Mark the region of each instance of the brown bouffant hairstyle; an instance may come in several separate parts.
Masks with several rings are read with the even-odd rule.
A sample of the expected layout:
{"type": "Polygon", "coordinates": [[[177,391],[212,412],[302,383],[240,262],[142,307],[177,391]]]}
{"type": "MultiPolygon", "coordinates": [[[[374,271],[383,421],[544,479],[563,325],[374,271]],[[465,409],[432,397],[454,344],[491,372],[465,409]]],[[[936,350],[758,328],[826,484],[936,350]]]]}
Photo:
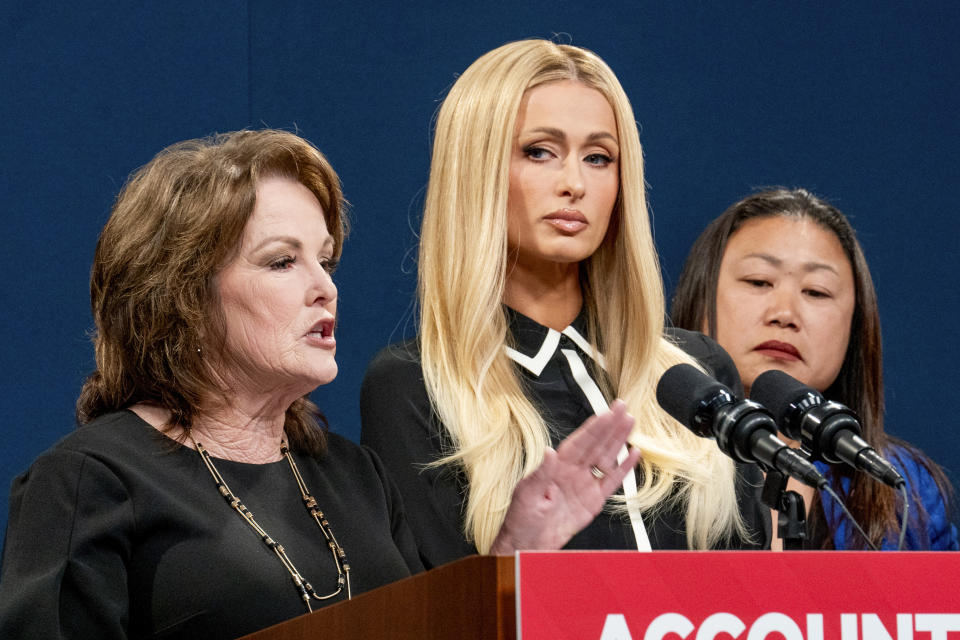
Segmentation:
{"type": "MultiPolygon", "coordinates": [[[[220,352],[225,342],[225,323],[215,283],[216,276],[238,252],[246,224],[254,210],[257,181],[267,177],[286,177],[301,183],[315,195],[325,215],[328,230],[334,241],[334,259],[339,258],[345,233],[345,206],[339,179],[324,156],[308,142],[291,133],[274,130],[231,132],[173,144],[131,175],[118,196],[97,244],[91,273],[91,306],[96,329],[94,337],[96,369],[86,380],[77,403],[77,420],[82,425],[101,415],[143,402],[159,405],[171,412],[169,427],[189,428],[199,409],[221,392],[216,375],[204,361],[204,351],[220,352]]],[[[295,401],[286,411],[285,430],[291,448],[318,454],[325,448],[324,431],[317,424],[326,422],[306,396],[295,401]]]]}
{"type": "MultiPolygon", "coordinates": [[[[844,214],[824,200],[803,189],[771,188],[751,195],[732,205],[708,225],[695,242],[684,265],[671,306],[671,319],[676,327],[703,332],[715,339],[717,334],[716,298],[720,267],[729,239],[750,220],[776,216],[811,220],[837,237],[852,268],[856,297],[848,347],[838,377],[822,395],[853,409],[860,416],[865,440],[878,451],[901,455],[897,449],[912,457],[930,472],[948,504],[952,493],[949,482],[939,466],[910,444],[887,434],[884,429],[884,404],[881,330],[876,292],[863,252],[852,227],[844,214]]],[[[855,473],[844,465],[834,465],[833,483],[857,521],[863,525],[872,542],[878,546],[886,534],[899,529],[897,514],[897,497],[892,489],[875,481],[865,473],[855,473]],[[849,490],[844,490],[841,481],[842,476],[850,479],[849,490]]],[[[819,498],[817,493],[811,506],[811,526],[830,529],[820,520],[819,498]]],[[[910,500],[919,509],[917,533],[922,537],[926,531],[926,516],[921,499],[910,500]]],[[[833,531],[826,529],[822,548],[833,548],[833,531]]]]}

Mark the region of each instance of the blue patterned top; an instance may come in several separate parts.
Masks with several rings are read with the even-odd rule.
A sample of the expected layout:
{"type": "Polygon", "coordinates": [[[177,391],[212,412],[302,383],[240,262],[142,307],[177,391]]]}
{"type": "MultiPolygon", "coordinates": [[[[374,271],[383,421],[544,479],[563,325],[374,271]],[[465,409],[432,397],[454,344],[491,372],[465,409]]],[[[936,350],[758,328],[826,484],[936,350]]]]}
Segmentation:
{"type": "MultiPolygon", "coordinates": [[[[948,518],[945,499],[934,479],[922,464],[905,448],[894,446],[886,452],[886,457],[906,480],[909,497],[911,501],[907,530],[904,546],[904,550],[926,550],[937,551],[960,550],[957,528],[948,518]],[[921,529],[918,507],[915,503],[918,497],[927,513],[925,532],[921,529]]],[[[852,545],[848,542],[858,536],[836,501],[828,494],[821,492],[820,498],[829,528],[833,532],[834,547],[838,550],[861,547],[852,545]]],[[[881,550],[897,550],[898,533],[892,533],[882,540],[881,550]]],[[[830,465],[816,461],[817,468],[832,481],[833,472],[830,465]]],[[[845,491],[849,491],[850,477],[841,477],[841,484],[845,491]]]]}

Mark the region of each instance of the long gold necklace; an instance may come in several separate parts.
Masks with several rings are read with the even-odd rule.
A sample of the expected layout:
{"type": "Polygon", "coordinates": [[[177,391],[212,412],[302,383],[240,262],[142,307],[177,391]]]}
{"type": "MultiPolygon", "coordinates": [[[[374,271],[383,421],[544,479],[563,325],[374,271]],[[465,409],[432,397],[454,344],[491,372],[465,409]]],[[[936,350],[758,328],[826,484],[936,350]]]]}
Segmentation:
{"type": "Polygon", "coordinates": [[[218,490],[230,506],[254,529],[266,546],[274,552],[290,575],[308,611],[312,611],[311,600],[327,600],[339,594],[346,588],[348,601],[352,596],[350,582],[350,567],[343,549],[337,541],[327,520],[307,488],[290,451],[284,441],[281,447],[281,455],[287,460],[299,487],[305,507],[322,532],[332,553],[338,575],[336,590],[326,595],[318,595],[310,583],[304,579],[287,555],[283,546],[274,540],[269,535],[256,521],[252,513],[230,489],[215,466],[209,454],[201,444],[193,439],[189,431],[187,434],[212,476],[218,490]]]}

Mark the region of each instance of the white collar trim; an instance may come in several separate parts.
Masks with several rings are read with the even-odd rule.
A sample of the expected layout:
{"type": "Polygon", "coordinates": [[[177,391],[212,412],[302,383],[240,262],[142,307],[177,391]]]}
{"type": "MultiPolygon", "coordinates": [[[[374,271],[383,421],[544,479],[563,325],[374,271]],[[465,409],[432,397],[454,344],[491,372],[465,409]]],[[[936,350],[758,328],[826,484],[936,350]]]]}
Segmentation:
{"type": "Polygon", "coordinates": [[[532,357],[526,355],[508,346],[504,347],[509,358],[539,377],[559,345],[561,335],[565,335],[573,341],[581,350],[595,361],[602,369],[606,370],[605,358],[594,349],[590,344],[571,324],[560,333],[553,329],[549,329],[537,354],[532,357]]]}
{"type": "Polygon", "coordinates": [[[606,365],[604,356],[598,353],[582,335],[571,325],[563,330],[562,334],[570,338],[581,350],[595,361],[602,369],[606,370],[606,365]]]}
{"type": "Polygon", "coordinates": [[[536,376],[540,376],[552,356],[555,352],[560,340],[561,333],[549,328],[548,332],[538,352],[534,357],[527,356],[510,347],[505,346],[505,350],[508,356],[518,364],[527,369],[536,376]]]}

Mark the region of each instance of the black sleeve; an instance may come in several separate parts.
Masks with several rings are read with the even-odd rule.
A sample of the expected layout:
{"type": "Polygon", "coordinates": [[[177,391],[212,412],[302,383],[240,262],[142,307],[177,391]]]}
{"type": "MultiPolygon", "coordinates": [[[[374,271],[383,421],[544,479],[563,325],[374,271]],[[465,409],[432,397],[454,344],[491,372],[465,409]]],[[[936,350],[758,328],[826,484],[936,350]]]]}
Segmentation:
{"type": "Polygon", "coordinates": [[[725,385],[739,398],[744,398],[743,386],[738,372],[732,359],[722,347],[712,339],[701,333],[675,328],[667,328],[667,337],[685,352],[693,357],[711,374],[713,378],[725,385]]]}
{"type": "Polygon", "coordinates": [[[435,416],[425,388],[416,347],[410,343],[387,348],[377,355],[367,370],[361,390],[361,443],[373,449],[396,482],[402,496],[406,517],[414,536],[424,567],[428,569],[476,553],[475,547],[465,539],[462,528],[463,484],[461,476],[449,466],[439,468],[425,466],[443,456],[443,427],[435,416]]]}
{"type": "Polygon", "coordinates": [[[27,472],[14,481],[0,583],[0,638],[127,638],[128,611],[127,566],[134,523],[134,516],[128,493],[118,478],[99,462],[81,453],[55,449],[40,457],[27,472]]]}
{"type": "Polygon", "coordinates": [[[764,480],[764,476],[759,466],[755,464],[738,463],[735,464],[737,469],[736,486],[736,493],[739,509],[748,533],[747,539],[736,538],[731,546],[735,548],[762,550],[770,548],[772,536],[771,510],[762,503],[761,496],[764,480]]]}
{"type": "MultiPolygon", "coordinates": [[[[744,540],[736,539],[730,545],[736,548],[764,549],[769,548],[772,532],[769,509],[762,503],[760,496],[764,480],[763,473],[758,465],[737,462],[736,492],[741,515],[752,538],[744,540]]],[[[739,398],[744,398],[743,386],[733,360],[722,347],[706,335],[681,329],[669,328],[666,335],[678,346],[694,358],[718,381],[725,385],[739,398]]]]}
{"type": "Polygon", "coordinates": [[[394,542],[404,559],[411,574],[421,573],[424,569],[417,547],[416,541],[408,524],[404,504],[399,489],[380,459],[372,449],[364,447],[365,452],[371,460],[381,481],[388,504],[388,510],[390,515],[391,533],[394,542]]]}

